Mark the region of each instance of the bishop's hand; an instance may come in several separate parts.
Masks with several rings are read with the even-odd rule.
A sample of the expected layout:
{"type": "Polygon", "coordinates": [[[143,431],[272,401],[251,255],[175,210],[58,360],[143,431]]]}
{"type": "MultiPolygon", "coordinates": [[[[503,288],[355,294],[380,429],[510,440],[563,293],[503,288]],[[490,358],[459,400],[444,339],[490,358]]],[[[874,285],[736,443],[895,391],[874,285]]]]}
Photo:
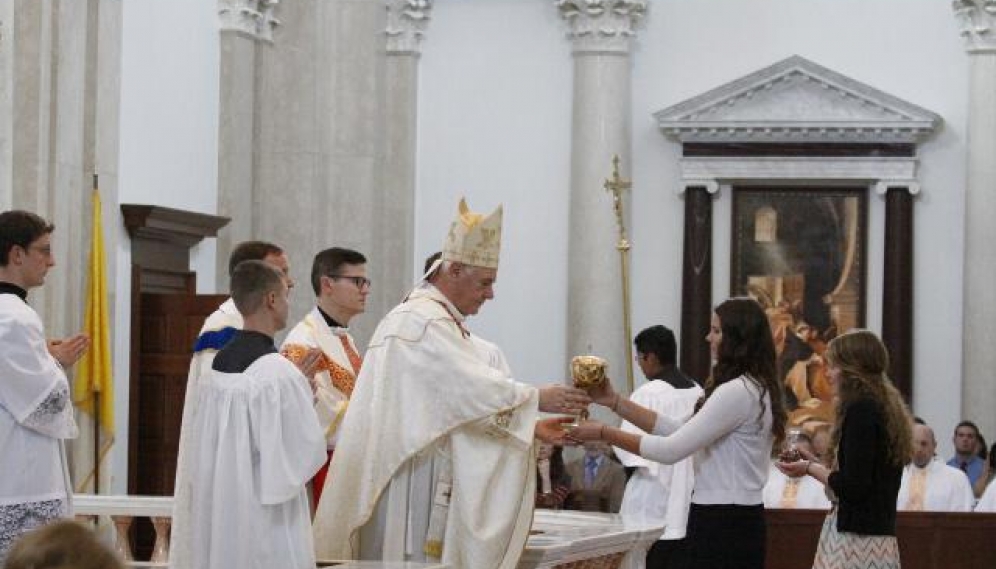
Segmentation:
{"type": "Polygon", "coordinates": [[[576,414],[584,410],[591,401],[591,399],[583,390],[563,385],[550,385],[539,389],[539,410],[543,412],[552,413],[569,413],[576,414]]]}
{"type": "Polygon", "coordinates": [[[535,437],[543,442],[559,446],[570,444],[567,436],[568,432],[564,429],[565,425],[572,423],[575,419],[572,417],[559,416],[542,419],[536,422],[535,437]]]}

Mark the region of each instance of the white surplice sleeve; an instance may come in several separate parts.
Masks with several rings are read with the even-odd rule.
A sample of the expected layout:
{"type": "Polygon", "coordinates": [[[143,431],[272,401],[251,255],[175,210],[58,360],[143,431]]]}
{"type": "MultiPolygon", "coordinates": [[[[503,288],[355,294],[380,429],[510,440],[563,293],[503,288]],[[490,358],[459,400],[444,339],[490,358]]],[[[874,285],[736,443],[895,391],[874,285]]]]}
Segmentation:
{"type": "Polygon", "coordinates": [[[68,381],[61,367],[48,351],[41,324],[36,314],[26,305],[14,304],[0,316],[0,345],[4,346],[0,364],[0,405],[21,425],[48,437],[59,439],[69,439],[77,436],[78,431],[74,418],[68,381]]]}
{"type": "Polygon", "coordinates": [[[305,377],[289,362],[280,356],[267,357],[265,365],[274,368],[272,377],[279,377],[280,381],[267,382],[265,386],[254,394],[249,408],[255,447],[258,451],[259,469],[259,489],[261,503],[269,505],[282,503],[297,497],[306,483],[324,463],[327,457],[325,437],[312,404],[312,397],[305,377]]]}

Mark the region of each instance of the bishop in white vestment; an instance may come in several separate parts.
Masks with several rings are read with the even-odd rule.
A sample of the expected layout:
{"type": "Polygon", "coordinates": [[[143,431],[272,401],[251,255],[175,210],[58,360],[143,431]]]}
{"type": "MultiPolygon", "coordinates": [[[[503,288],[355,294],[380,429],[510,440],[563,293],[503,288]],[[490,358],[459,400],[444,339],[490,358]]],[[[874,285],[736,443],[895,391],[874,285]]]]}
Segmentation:
{"type": "Polygon", "coordinates": [[[380,322],[369,345],[332,462],[329,477],[315,518],[314,531],[318,559],[381,559],[391,561],[416,561],[440,559],[455,569],[511,569],[517,566],[531,523],[535,489],[534,435],[549,436],[549,421],[537,424],[538,410],[578,411],[587,401],[582,393],[562,387],[540,389],[515,381],[491,365],[488,346],[472,339],[463,321],[493,295],[500,239],[501,210],[486,218],[469,212],[461,201],[461,216],[453,225],[444,248],[442,265],[433,269],[430,283],[424,283],[380,322]]]}
{"type": "Polygon", "coordinates": [[[74,417],[70,386],[63,368],[76,362],[88,345],[87,338],[80,336],[64,343],[58,350],[61,362],[50,352],[39,315],[26,303],[28,289],[42,285],[49,268],[54,265],[50,240],[53,227],[36,215],[22,210],[0,213],[0,242],[11,246],[0,253],[0,412],[0,566],[12,545],[23,533],[60,518],[72,516],[72,489],[69,478],[64,441],[76,437],[78,432],[74,417]]]}
{"type": "Polygon", "coordinates": [[[245,319],[245,325],[215,357],[211,372],[201,379],[198,394],[198,412],[191,430],[187,457],[193,507],[189,520],[191,541],[189,549],[191,566],[195,569],[219,569],[235,567],[242,569],[314,569],[315,563],[310,527],[310,508],[304,485],[325,461],[324,437],[312,405],[313,393],[308,380],[296,366],[277,352],[272,335],[286,324],[288,290],[275,269],[260,261],[246,261],[236,268],[232,278],[233,297],[245,319]]]}

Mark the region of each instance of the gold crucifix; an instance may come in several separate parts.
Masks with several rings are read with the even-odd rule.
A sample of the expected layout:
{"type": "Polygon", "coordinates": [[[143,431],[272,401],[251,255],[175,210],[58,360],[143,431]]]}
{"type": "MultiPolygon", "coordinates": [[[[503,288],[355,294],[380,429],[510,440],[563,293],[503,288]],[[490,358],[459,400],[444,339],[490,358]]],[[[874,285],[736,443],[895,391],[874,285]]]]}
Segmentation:
{"type": "Polygon", "coordinates": [[[614,155],[612,160],[613,168],[612,177],[605,180],[603,187],[608,191],[612,193],[614,209],[618,227],[618,239],[616,247],[620,254],[622,278],[622,289],[624,336],[624,345],[626,346],[627,378],[629,393],[633,392],[634,388],[632,340],[630,317],[629,276],[628,255],[631,245],[626,236],[622,196],[623,191],[632,187],[632,181],[622,178],[619,169],[620,159],[618,155],[614,155]]]}
{"type": "Polygon", "coordinates": [[[613,168],[612,177],[605,180],[604,187],[607,191],[611,192],[613,196],[613,201],[619,234],[619,240],[617,244],[617,249],[621,251],[629,250],[630,245],[626,237],[626,232],[623,209],[622,192],[632,187],[632,181],[621,177],[619,167],[620,159],[618,155],[614,155],[612,160],[613,168]]]}

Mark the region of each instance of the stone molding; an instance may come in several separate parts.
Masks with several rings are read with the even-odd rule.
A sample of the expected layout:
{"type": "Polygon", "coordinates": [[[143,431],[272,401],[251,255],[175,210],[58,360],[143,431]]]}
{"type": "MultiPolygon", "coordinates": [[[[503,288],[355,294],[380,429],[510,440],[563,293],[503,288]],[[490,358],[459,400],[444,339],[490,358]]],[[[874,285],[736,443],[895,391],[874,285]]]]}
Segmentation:
{"type": "Polygon", "coordinates": [[[951,5],[959,24],[959,31],[966,41],[966,50],[970,53],[996,53],[996,4],[996,0],[954,0],[951,5]]]}
{"type": "Polygon", "coordinates": [[[282,23],[273,15],[280,0],[220,0],[218,9],[221,31],[238,33],[259,41],[273,43],[273,30],[282,23]]]}
{"type": "Polygon", "coordinates": [[[421,42],[425,35],[425,31],[429,21],[432,8],[432,0],[386,0],[385,5],[387,12],[387,24],[385,30],[387,41],[387,54],[392,55],[404,55],[419,54],[421,42]]]}
{"type": "Polygon", "coordinates": [[[567,36],[572,40],[574,53],[607,53],[628,54],[637,27],[649,8],[646,0],[555,0],[555,4],[561,16],[571,26],[567,36]]]}
{"type": "Polygon", "coordinates": [[[911,157],[872,158],[868,157],[685,157],[680,160],[681,178],[680,191],[684,192],[688,187],[705,186],[710,193],[718,193],[721,184],[752,182],[764,183],[782,181],[824,183],[829,180],[863,183],[873,186],[878,193],[883,194],[891,187],[905,187],[914,195],[921,190],[916,178],[916,159],[911,157]]]}
{"type": "Polygon", "coordinates": [[[935,113],[823,67],[797,55],[655,113],[659,126],[665,134],[682,142],[759,142],[912,143],[927,137],[941,124],[941,118],[935,113]]]}

